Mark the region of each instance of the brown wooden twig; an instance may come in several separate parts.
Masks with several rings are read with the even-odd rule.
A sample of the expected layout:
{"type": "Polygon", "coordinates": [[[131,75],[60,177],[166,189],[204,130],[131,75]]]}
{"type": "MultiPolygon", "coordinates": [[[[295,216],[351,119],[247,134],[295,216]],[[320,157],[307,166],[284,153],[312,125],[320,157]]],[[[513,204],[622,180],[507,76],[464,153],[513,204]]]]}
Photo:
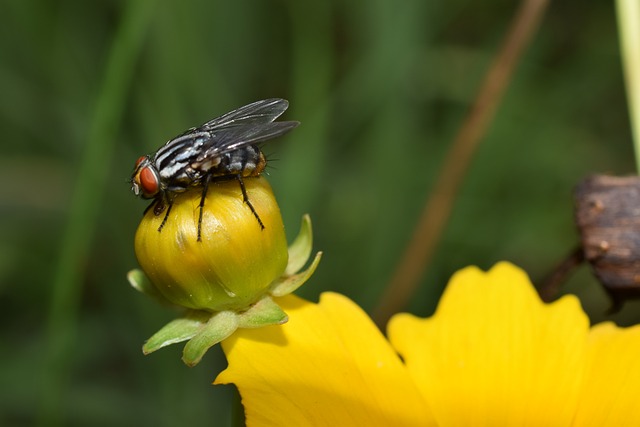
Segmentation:
{"type": "Polygon", "coordinates": [[[563,260],[557,265],[554,269],[540,284],[537,288],[541,299],[546,302],[550,302],[554,300],[560,288],[570,274],[585,261],[585,257],[584,252],[581,246],[578,246],[563,260]]]}

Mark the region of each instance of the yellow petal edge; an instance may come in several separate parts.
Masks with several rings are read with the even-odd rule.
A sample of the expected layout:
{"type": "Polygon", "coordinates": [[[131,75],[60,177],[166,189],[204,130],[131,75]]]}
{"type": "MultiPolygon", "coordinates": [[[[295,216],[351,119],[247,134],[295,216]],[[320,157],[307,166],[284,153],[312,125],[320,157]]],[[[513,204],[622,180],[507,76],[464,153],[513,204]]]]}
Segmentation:
{"type": "Polygon", "coordinates": [[[513,426],[570,425],[580,393],[587,358],[588,320],[575,297],[567,296],[552,304],[542,304],[525,272],[511,264],[503,262],[496,265],[486,273],[475,267],[463,268],[452,277],[433,317],[421,319],[409,314],[400,314],[393,317],[388,327],[390,341],[404,359],[422,394],[429,403],[439,426],[473,425],[478,426],[513,426]]]}

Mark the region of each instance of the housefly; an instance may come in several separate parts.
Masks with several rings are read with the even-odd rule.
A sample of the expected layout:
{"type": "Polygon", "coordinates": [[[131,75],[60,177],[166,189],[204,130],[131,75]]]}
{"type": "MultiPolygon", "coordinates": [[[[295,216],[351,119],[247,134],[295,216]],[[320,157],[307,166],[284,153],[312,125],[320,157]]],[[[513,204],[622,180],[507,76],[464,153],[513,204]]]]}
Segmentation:
{"type": "Polygon", "coordinates": [[[167,142],[153,154],[141,156],[136,162],[131,181],[133,193],[145,199],[154,199],[145,212],[153,207],[154,214],[159,215],[164,211],[164,217],[158,229],[159,233],[165,224],[171,210],[175,194],[185,191],[193,187],[202,187],[198,225],[197,240],[201,242],[201,229],[204,203],[210,182],[226,180],[238,180],[244,200],[263,230],[264,224],[248,198],[243,178],[258,177],[265,169],[267,161],[258,144],[283,135],[299,125],[297,121],[275,121],[288,107],[288,101],[281,99],[266,99],[246,105],[209,121],[198,127],[191,128],[167,142]]]}

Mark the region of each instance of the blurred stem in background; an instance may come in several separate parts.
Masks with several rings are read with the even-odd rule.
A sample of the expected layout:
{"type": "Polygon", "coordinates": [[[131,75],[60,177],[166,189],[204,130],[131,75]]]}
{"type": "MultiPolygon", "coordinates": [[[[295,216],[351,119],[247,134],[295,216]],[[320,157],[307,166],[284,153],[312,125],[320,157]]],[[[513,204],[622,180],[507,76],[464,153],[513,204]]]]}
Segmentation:
{"type": "Polygon", "coordinates": [[[617,8],[618,27],[619,31],[623,66],[632,132],[636,163],[636,170],[640,171],[640,43],[640,3],[636,0],[617,0],[616,4],[617,8]]]}
{"type": "Polygon", "coordinates": [[[144,0],[124,3],[122,19],[115,34],[104,69],[104,77],[97,95],[86,143],[86,148],[79,162],[79,168],[70,207],[68,220],[58,252],[59,256],[52,278],[52,290],[47,333],[47,344],[43,366],[41,396],[38,418],[38,425],[57,425],[64,424],[63,414],[66,403],[64,398],[71,367],[73,363],[79,299],[82,291],[81,287],[87,254],[91,251],[91,241],[104,192],[106,179],[109,173],[116,137],[127,100],[133,73],[155,4],[154,0],[144,0]]]}
{"type": "Polygon", "coordinates": [[[391,315],[404,308],[414,292],[430,260],[452,210],[453,204],[478,145],[492,119],[508,83],[521,56],[536,30],[549,0],[524,0],[513,19],[500,51],[495,58],[487,73],[473,105],[450,148],[444,161],[433,191],[426,204],[411,241],[407,247],[393,276],[387,286],[373,315],[374,320],[380,327],[384,327],[391,315]]]}

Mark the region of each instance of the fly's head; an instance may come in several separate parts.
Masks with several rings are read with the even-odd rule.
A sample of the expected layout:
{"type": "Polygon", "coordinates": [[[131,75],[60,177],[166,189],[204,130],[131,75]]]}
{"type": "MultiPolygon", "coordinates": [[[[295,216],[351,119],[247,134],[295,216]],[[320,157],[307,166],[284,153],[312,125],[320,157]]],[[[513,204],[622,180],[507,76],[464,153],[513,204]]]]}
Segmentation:
{"type": "Polygon", "coordinates": [[[135,164],[135,169],[132,176],[131,181],[132,186],[131,189],[134,194],[145,199],[149,199],[157,197],[161,190],[159,173],[151,162],[149,156],[146,155],[139,157],[135,164]]]}

